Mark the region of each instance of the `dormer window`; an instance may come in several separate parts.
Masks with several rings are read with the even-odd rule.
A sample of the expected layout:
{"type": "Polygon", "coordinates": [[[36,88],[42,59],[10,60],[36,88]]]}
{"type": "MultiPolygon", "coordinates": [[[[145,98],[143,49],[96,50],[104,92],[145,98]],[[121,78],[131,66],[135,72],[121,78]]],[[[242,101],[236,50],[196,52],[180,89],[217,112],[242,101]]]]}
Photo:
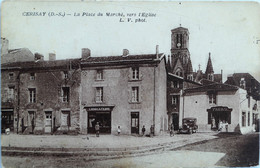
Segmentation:
{"type": "Polygon", "coordinates": [[[182,77],[182,70],[181,72],[180,70],[176,72],[176,75],[182,77]]]}
{"type": "Polygon", "coordinates": [[[133,67],[132,70],[132,79],[134,80],[138,80],[139,78],[139,68],[137,67],[133,67]]]}
{"type": "Polygon", "coordinates": [[[30,73],[30,80],[35,80],[35,73],[30,73]]]}
{"type": "Polygon", "coordinates": [[[208,80],[213,81],[214,79],[214,75],[212,74],[208,74],[208,80]]]}
{"type": "Polygon", "coordinates": [[[188,74],[187,79],[193,81],[193,75],[189,75],[188,74]]]}

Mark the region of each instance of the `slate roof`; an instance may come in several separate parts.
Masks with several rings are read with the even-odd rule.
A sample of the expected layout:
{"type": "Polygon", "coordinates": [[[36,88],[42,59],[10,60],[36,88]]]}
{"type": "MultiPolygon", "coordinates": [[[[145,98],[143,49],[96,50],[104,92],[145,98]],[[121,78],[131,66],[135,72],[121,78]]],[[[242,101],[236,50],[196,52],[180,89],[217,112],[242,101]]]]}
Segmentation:
{"type": "Polygon", "coordinates": [[[188,89],[185,90],[186,93],[199,92],[215,91],[234,91],[238,90],[238,87],[226,84],[216,83],[211,83],[213,84],[205,85],[199,87],[188,89]]]}
{"type": "Polygon", "coordinates": [[[34,56],[32,52],[29,49],[25,48],[19,48],[21,49],[16,49],[8,50],[8,53],[6,54],[1,55],[1,64],[11,62],[17,62],[32,61],[34,60],[34,56]]]}

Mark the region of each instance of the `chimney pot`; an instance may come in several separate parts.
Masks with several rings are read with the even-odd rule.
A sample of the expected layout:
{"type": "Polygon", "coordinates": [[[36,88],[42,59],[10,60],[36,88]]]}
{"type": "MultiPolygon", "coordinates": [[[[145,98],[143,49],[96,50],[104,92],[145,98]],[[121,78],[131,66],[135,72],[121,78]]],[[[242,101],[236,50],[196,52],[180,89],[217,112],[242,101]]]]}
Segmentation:
{"type": "Polygon", "coordinates": [[[156,45],[156,59],[159,59],[159,45],[156,45]]]}
{"type": "Polygon", "coordinates": [[[91,55],[91,50],[87,48],[82,48],[82,59],[86,59],[90,57],[91,55]]]}
{"type": "Polygon", "coordinates": [[[129,54],[129,50],[127,49],[123,49],[123,56],[128,56],[129,54]]]}
{"type": "Polygon", "coordinates": [[[56,54],[54,53],[49,53],[49,61],[55,61],[56,59],[56,54]]]}

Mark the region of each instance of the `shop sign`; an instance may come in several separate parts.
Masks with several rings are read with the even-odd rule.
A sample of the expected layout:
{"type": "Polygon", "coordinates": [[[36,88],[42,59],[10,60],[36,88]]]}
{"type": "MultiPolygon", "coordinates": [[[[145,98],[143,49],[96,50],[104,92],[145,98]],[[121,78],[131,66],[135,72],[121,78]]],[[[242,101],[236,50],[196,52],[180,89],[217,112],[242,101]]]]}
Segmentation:
{"type": "Polygon", "coordinates": [[[110,111],[110,107],[89,107],[85,109],[88,111],[110,111]]]}
{"type": "Polygon", "coordinates": [[[213,107],[207,110],[207,111],[218,112],[230,112],[233,110],[231,108],[220,106],[216,107],[213,107]]]}

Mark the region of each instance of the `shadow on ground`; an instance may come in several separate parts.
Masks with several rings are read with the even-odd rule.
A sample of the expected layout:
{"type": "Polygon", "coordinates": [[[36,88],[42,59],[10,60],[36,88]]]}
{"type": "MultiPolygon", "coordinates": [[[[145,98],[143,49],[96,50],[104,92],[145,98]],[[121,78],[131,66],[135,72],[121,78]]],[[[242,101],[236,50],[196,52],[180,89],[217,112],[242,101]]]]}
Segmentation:
{"type": "Polygon", "coordinates": [[[193,144],[187,145],[186,146],[174,149],[175,150],[190,150],[197,151],[212,152],[216,152],[225,153],[225,156],[220,159],[216,164],[216,166],[238,167],[242,167],[255,166],[259,164],[259,134],[257,133],[244,135],[229,133],[220,133],[216,135],[218,138],[210,140],[198,142],[193,144]]]}

